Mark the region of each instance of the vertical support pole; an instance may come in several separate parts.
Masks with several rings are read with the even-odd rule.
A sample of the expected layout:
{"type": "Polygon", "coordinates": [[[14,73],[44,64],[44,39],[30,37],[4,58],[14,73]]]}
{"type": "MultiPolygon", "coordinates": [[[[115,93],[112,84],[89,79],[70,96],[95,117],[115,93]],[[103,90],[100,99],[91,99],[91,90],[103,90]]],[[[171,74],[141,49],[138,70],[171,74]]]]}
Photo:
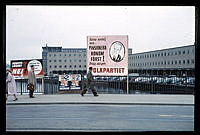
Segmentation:
{"type": "Polygon", "coordinates": [[[129,76],[127,74],[127,94],[129,94],[129,76]]]}
{"type": "Polygon", "coordinates": [[[20,79],[21,81],[20,80],[21,84],[21,96],[22,94],[22,83],[23,79],[20,79]]]}
{"type": "Polygon", "coordinates": [[[42,79],[42,92],[44,95],[44,76],[42,79]]]}

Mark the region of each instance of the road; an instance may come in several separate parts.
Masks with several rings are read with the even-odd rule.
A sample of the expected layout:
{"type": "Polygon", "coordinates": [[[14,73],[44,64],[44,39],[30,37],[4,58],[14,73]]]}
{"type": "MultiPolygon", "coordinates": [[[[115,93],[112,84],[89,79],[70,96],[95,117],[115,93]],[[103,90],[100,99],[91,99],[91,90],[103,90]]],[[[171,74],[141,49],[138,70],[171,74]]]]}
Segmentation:
{"type": "Polygon", "coordinates": [[[158,105],[122,105],[80,104],[52,104],[47,105],[7,105],[6,110],[6,131],[24,131],[22,130],[30,131],[93,131],[156,131],[194,131],[194,106],[172,106],[164,105],[165,106],[158,105]]]}

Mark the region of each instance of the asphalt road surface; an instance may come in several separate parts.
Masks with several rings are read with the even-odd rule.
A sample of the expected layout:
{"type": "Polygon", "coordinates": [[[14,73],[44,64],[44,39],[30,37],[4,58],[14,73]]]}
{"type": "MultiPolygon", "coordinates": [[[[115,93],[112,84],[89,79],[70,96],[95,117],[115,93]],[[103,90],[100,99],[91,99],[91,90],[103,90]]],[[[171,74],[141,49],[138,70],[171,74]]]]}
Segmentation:
{"type": "Polygon", "coordinates": [[[157,105],[114,105],[76,104],[57,104],[52,105],[7,105],[6,110],[6,130],[9,131],[93,131],[112,131],[163,131],[194,131],[194,106],[171,106],[163,105],[165,106],[157,105]]]}

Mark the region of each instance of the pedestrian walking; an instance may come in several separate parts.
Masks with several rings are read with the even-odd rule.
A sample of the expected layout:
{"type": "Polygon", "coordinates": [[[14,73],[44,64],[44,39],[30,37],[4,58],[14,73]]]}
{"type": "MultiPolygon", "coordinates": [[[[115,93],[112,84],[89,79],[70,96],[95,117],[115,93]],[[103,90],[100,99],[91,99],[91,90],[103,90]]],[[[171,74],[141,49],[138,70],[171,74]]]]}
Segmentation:
{"type": "Polygon", "coordinates": [[[92,72],[92,67],[89,67],[89,72],[87,74],[87,79],[86,86],[83,86],[83,91],[82,89],[81,95],[84,96],[84,95],[87,91],[87,89],[91,90],[94,96],[98,96],[97,91],[94,85],[93,77],[92,72]]]}
{"type": "Polygon", "coordinates": [[[19,100],[18,99],[16,96],[17,92],[16,91],[16,83],[11,71],[7,69],[6,72],[6,101],[9,95],[13,95],[14,97],[13,101],[19,100]]]}
{"type": "Polygon", "coordinates": [[[28,84],[32,83],[34,87],[33,86],[33,90],[29,90],[29,96],[30,98],[34,98],[33,93],[35,91],[37,84],[36,77],[34,71],[34,65],[31,65],[31,71],[28,72],[28,84]]]}

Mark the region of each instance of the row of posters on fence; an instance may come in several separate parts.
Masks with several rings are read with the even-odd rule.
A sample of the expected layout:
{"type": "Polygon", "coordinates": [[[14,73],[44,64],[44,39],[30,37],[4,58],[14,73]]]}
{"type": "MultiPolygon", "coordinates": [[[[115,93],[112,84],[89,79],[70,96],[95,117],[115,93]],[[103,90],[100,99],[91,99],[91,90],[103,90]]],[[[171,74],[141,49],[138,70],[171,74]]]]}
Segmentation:
{"type": "Polygon", "coordinates": [[[65,75],[59,75],[60,89],[61,90],[65,90],[76,89],[80,89],[81,81],[81,74],[67,74],[65,75]]]}

